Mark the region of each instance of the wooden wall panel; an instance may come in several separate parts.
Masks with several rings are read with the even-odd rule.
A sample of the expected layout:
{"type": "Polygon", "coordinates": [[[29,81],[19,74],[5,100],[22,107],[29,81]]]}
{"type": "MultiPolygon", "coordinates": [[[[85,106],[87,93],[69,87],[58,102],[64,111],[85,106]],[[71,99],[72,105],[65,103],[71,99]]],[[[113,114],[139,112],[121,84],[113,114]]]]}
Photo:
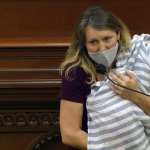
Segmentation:
{"type": "Polygon", "coordinates": [[[59,129],[59,123],[58,119],[59,113],[59,101],[57,100],[58,94],[60,87],[61,82],[58,67],[64,56],[64,54],[67,48],[66,46],[41,46],[43,47],[29,45],[24,47],[22,46],[16,46],[0,47],[0,145],[3,150],[35,150],[34,148],[40,145],[39,150],[47,150],[51,148],[66,150],[64,149],[68,148],[59,141],[58,138],[51,142],[51,138],[55,136],[60,136],[59,129]]]}
{"type": "Polygon", "coordinates": [[[60,1],[44,0],[1,0],[0,3],[0,19],[1,17],[0,26],[0,43],[5,45],[12,44],[16,42],[20,42],[26,44],[37,43],[35,44],[44,43],[66,43],[70,41],[70,37],[77,21],[80,13],[87,7],[95,4],[99,4],[114,12],[118,16],[122,18],[127,24],[133,33],[137,33],[150,32],[150,22],[148,18],[149,16],[149,10],[150,0],[142,0],[144,1],[136,0],[129,1],[125,0],[117,0],[113,1],[107,0],[75,0],[77,1],[64,0],[60,1]]]}

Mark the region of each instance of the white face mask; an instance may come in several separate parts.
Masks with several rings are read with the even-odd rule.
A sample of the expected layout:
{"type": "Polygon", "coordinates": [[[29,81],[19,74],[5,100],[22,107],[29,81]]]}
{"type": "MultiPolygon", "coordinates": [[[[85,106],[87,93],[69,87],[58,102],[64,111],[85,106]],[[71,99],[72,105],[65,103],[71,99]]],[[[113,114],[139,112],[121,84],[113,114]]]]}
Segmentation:
{"type": "Polygon", "coordinates": [[[102,64],[106,67],[110,67],[112,64],[116,56],[118,49],[118,41],[117,44],[113,47],[109,49],[107,49],[101,52],[102,51],[98,52],[94,53],[96,52],[88,52],[89,56],[92,60],[98,64],[102,64]]]}

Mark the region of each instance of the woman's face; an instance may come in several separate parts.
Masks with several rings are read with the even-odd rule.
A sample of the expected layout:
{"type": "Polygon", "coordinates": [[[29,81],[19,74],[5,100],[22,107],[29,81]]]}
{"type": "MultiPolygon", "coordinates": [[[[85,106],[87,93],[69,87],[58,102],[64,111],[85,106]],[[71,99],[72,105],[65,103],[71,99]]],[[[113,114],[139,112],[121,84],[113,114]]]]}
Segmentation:
{"type": "Polygon", "coordinates": [[[110,29],[106,29],[98,30],[90,26],[88,26],[85,31],[85,38],[86,42],[85,45],[87,49],[87,51],[92,52],[97,52],[106,50],[111,48],[115,46],[117,42],[120,38],[120,34],[118,32],[118,34],[114,31],[110,29]]]}

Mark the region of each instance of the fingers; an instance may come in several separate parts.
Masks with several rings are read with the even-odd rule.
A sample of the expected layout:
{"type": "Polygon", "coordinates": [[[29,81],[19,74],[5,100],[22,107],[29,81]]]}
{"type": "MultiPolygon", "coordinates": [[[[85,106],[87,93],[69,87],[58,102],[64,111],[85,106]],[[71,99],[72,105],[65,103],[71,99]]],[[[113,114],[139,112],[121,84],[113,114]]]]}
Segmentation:
{"type": "Polygon", "coordinates": [[[125,95],[128,95],[128,90],[124,87],[126,87],[126,82],[123,80],[121,80],[125,78],[123,77],[126,75],[121,76],[123,75],[119,76],[121,75],[117,76],[116,74],[112,74],[113,78],[113,82],[114,80],[115,78],[115,83],[117,80],[117,83],[115,84],[112,82],[109,82],[109,87],[117,94],[124,98],[124,97],[128,97],[125,95]]]}
{"type": "Polygon", "coordinates": [[[111,82],[109,85],[110,88],[117,94],[122,95],[123,91],[124,91],[122,87],[119,86],[114,84],[111,82]]]}
{"type": "Polygon", "coordinates": [[[132,98],[134,93],[127,89],[128,88],[132,89],[136,89],[138,87],[138,83],[135,73],[129,70],[128,69],[125,73],[121,73],[114,71],[109,74],[111,78],[115,83],[111,82],[109,82],[109,86],[116,94],[121,96],[121,97],[126,99],[130,99],[132,98]]]}
{"type": "Polygon", "coordinates": [[[122,85],[124,85],[124,82],[127,81],[128,81],[128,76],[124,75],[120,73],[115,73],[117,72],[113,73],[111,71],[110,75],[111,79],[116,82],[122,85]]]}
{"type": "Polygon", "coordinates": [[[135,79],[136,77],[134,72],[129,70],[128,71],[127,69],[126,74],[129,78],[135,79]]]}
{"type": "Polygon", "coordinates": [[[130,70],[127,70],[125,74],[124,73],[120,73],[115,71],[114,73],[114,71],[112,72],[111,70],[110,75],[112,78],[112,79],[119,83],[123,83],[122,84],[126,82],[126,83],[131,81],[132,80],[136,80],[136,76],[134,72],[130,70]]]}
{"type": "Polygon", "coordinates": [[[134,73],[135,72],[133,72],[129,70],[125,72],[127,73],[125,74],[115,72],[111,72],[110,75],[111,79],[115,82],[117,83],[115,84],[112,82],[110,82],[110,88],[115,92],[120,95],[128,95],[128,90],[126,88],[122,88],[125,87],[127,87],[132,89],[136,89],[138,87],[138,83],[136,79],[136,77],[134,73]],[[122,87],[120,86],[124,86],[122,87]],[[119,85],[116,85],[117,84],[119,85]]]}

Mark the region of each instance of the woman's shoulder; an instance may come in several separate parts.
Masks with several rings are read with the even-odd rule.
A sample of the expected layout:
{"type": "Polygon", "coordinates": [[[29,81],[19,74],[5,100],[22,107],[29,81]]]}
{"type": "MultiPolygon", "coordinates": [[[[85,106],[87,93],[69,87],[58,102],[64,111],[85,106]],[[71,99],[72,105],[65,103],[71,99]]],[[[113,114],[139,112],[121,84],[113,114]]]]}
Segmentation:
{"type": "Polygon", "coordinates": [[[76,66],[76,67],[71,68],[69,72],[67,72],[66,68],[63,73],[62,78],[62,85],[59,96],[58,100],[59,99],[64,99],[72,101],[77,102],[83,103],[84,100],[86,100],[86,96],[89,94],[90,90],[90,85],[86,83],[87,76],[85,72],[80,66],[76,66]],[[66,71],[68,74],[69,75],[65,75],[66,71]]]}
{"type": "Polygon", "coordinates": [[[69,67],[65,68],[63,72],[62,77],[66,79],[67,78],[68,79],[75,80],[79,80],[83,81],[87,79],[86,78],[89,76],[87,74],[81,66],[77,66],[73,67],[69,69],[69,67]]]}

